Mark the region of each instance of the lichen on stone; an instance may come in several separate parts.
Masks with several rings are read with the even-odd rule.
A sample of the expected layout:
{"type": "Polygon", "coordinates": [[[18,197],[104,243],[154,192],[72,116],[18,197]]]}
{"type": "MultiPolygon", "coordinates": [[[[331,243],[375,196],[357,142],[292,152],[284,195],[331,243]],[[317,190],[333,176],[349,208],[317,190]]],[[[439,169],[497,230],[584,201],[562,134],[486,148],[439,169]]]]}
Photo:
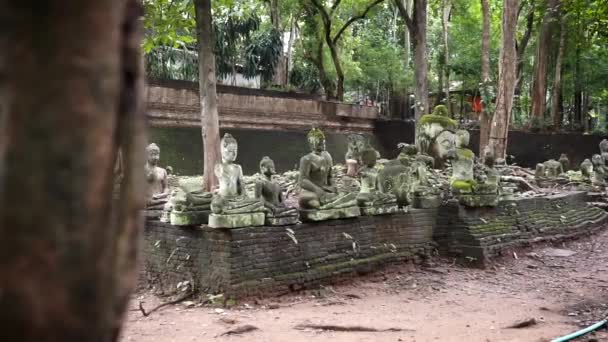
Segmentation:
{"type": "Polygon", "coordinates": [[[426,114],[419,119],[419,125],[423,125],[435,123],[439,124],[445,128],[456,129],[457,125],[456,121],[446,116],[431,114],[426,114]]]}
{"type": "Polygon", "coordinates": [[[322,130],[316,127],[314,127],[308,132],[307,137],[308,139],[325,140],[325,136],[322,130]]]}
{"type": "Polygon", "coordinates": [[[475,188],[477,186],[477,182],[474,180],[456,180],[451,183],[451,185],[452,189],[457,190],[460,192],[472,192],[475,188]]]}
{"type": "Polygon", "coordinates": [[[444,105],[436,105],[432,113],[434,115],[448,117],[449,113],[447,107],[444,105]]]}

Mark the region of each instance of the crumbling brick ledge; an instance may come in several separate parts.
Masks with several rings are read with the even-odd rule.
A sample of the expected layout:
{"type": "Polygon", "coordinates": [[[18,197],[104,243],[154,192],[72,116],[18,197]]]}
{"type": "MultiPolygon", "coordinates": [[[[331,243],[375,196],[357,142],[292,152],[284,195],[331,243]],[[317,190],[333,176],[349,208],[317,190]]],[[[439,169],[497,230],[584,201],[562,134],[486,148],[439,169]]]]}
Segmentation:
{"type": "Polygon", "coordinates": [[[164,293],[174,292],[179,284],[187,281],[195,289],[205,293],[222,293],[231,298],[258,295],[278,295],[301,289],[332,283],[377,270],[384,266],[409,260],[418,262],[438,251],[443,255],[456,257],[464,260],[482,262],[499,254],[504,249],[541,241],[572,238],[601,229],[608,223],[608,213],[587,205],[585,193],[568,193],[549,197],[523,199],[501,202],[497,208],[465,208],[454,202],[436,209],[413,209],[406,213],[387,216],[363,217],[279,227],[250,227],[235,229],[211,229],[207,227],[176,227],[154,220],[146,221],[144,237],[144,265],[142,276],[147,284],[164,293]]]}

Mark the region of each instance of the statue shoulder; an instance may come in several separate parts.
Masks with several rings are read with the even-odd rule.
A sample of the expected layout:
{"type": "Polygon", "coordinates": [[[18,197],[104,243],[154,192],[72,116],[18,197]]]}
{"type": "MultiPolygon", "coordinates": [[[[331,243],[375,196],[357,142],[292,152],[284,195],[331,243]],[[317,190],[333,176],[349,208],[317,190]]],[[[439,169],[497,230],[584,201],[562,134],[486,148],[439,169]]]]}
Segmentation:
{"type": "Polygon", "coordinates": [[[330,153],[326,151],[323,151],[322,154],[323,158],[327,160],[333,165],[333,159],[330,153]]]}

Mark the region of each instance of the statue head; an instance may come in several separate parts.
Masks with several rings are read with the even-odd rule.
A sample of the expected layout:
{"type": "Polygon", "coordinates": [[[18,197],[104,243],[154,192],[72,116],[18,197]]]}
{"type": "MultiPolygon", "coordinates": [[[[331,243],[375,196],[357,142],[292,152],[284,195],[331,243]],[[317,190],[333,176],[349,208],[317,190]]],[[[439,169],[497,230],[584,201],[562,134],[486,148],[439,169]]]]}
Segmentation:
{"type": "Polygon", "coordinates": [[[601,152],[604,153],[608,153],[608,140],[606,139],[604,139],[600,142],[599,147],[601,152]]]}
{"type": "Polygon", "coordinates": [[[235,161],[237,156],[238,149],[238,145],[236,140],[230,133],[225,133],[221,141],[221,150],[222,162],[226,163],[230,163],[235,161]]]}
{"type": "Polygon", "coordinates": [[[267,156],[264,156],[261,160],[259,165],[260,171],[261,174],[265,176],[269,177],[275,174],[276,174],[275,165],[273,160],[267,156]]]}
{"type": "Polygon", "coordinates": [[[604,165],[604,161],[603,157],[599,154],[594,154],[591,160],[594,167],[598,167],[598,168],[604,165]]]}
{"type": "Polygon", "coordinates": [[[323,132],[319,129],[315,127],[311,129],[307,135],[307,138],[310,149],[314,152],[321,152],[325,150],[325,136],[323,132]]]}
{"type": "Polygon", "coordinates": [[[148,145],[146,149],[147,153],[147,160],[150,165],[154,165],[154,166],[158,164],[160,155],[160,148],[154,143],[152,143],[148,145]]]}
{"type": "Polygon", "coordinates": [[[468,146],[469,144],[470,139],[470,135],[468,131],[464,130],[459,130],[455,132],[456,138],[456,147],[460,148],[464,148],[468,146]]]}
{"type": "Polygon", "coordinates": [[[495,164],[495,155],[493,150],[490,146],[486,146],[484,149],[484,156],[483,161],[486,166],[493,168],[495,164]]]}
{"type": "Polygon", "coordinates": [[[364,165],[370,168],[374,167],[376,165],[377,159],[377,154],[376,150],[369,148],[364,150],[363,150],[361,154],[361,159],[364,165]]]}

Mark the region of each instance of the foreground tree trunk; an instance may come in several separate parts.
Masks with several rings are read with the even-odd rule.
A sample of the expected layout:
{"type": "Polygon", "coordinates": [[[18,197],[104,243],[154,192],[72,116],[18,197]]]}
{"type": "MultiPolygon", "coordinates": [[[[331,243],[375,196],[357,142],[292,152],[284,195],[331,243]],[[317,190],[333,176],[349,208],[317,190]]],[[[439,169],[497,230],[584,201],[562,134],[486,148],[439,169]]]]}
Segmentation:
{"type": "MultiPolygon", "coordinates": [[[[483,90],[486,92],[488,88],[493,87],[490,76],[490,45],[491,41],[490,38],[491,20],[489,4],[489,0],[481,0],[483,24],[482,34],[481,69],[481,78],[483,90]]],[[[480,126],[480,132],[479,155],[484,156],[484,151],[489,142],[490,130],[490,123],[491,115],[488,111],[490,104],[486,103],[482,103],[483,110],[480,113],[480,118],[479,122],[480,126]]]]}
{"type": "Polygon", "coordinates": [[[408,14],[408,10],[401,0],[393,0],[398,9],[407,26],[414,51],[414,65],[415,89],[414,94],[416,103],[415,106],[415,117],[417,121],[423,115],[429,113],[428,82],[428,60],[426,43],[427,5],[427,0],[414,0],[412,16],[408,14]]]}
{"type": "Polygon", "coordinates": [[[204,160],[203,189],[210,191],[217,187],[218,183],[213,171],[216,164],[220,162],[221,158],[220,151],[220,142],[219,123],[217,103],[215,63],[215,57],[213,49],[214,35],[212,28],[211,5],[211,0],[194,0],[196,17],[199,64],[199,92],[201,107],[201,118],[202,136],[204,148],[204,160]]]}
{"type": "Polygon", "coordinates": [[[508,131],[512,109],[514,90],[516,82],[516,67],[517,63],[516,44],[516,39],[518,7],[519,0],[503,0],[502,33],[502,48],[500,54],[498,87],[497,94],[496,109],[491,122],[491,126],[489,144],[497,158],[505,158],[506,154],[508,131]]]}
{"type": "Polygon", "coordinates": [[[141,225],[139,212],[144,201],[143,182],[143,72],[140,50],[140,5],[138,0],[107,0],[85,1],[47,0],[42,8],[38,0],[5,0],[0,3],[0,22],[4,23],[0,32],[0,181],[0,323],[4,341],[117,341],[122,319],[135,278],[137,236],[141,225]],[[119,146],[122,151],[122,181],[119,198],[113,198],[113,174],[119,146]]]}
{"type": "Polygon", "coordinates": [[[563,57],[565,48],[566,28],[564,23],[564,19],[562,17],[560,28],[560,35],[558,51],[555,64],[555,73],[553,85],[552,94],[551,116],[553,119],[553,126],[556,131],[560,129],[563,121],[563,116],[561,103],[562,97],[562,89],[561,72],[563,61],[563,57]]]}
{"type": "Polygon", "coordinates": [[[551,43],[553,20],[555,16],[556,8],[559,2],[558,0],[549,0],[547,4],[547,11],[544,16],[542,21],[537,44],[536,58],[534,64],[534,73],[531,94],[531,117],[542,122],[546,108],[547,78],[549,55],[551,48],[551,43]]]}

